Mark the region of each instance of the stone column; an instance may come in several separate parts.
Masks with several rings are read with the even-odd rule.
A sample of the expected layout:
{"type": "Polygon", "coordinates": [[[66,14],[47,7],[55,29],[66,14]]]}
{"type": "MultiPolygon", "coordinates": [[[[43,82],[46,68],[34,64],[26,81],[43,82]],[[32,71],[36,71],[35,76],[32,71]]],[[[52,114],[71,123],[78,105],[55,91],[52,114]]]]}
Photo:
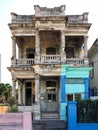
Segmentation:
{"type": "Polygon", "coordinates": [[[20,48],[18,48],[18,58],[23,58],[22,55],[22,49],[20,48]]]}
{"type": "Polygon", "coordinates": [[[12,97],[15,97],[16,100],[16,81],[13,77],[12,80],[12,97]]]}
{"type": "Polygon", "coordinates": [[[89,66],[88,55],[87,56],[88,52],[87,43],[88,36],[84,36],[84,64],[85,66],[89,66]]]}
{"type": "Polygon", "coordinates": [[[18,83],[18,103],[21,104],[22,104],[21,99],[22,98],[21,91],[22,84],[20,83],[18,83]]]}
{"type": "Polygon", "coordinates": [[[40,80],[38,74],[35,78],[35,99],[34,112],[34,119],[36,120],[40,120],[40,80]]]}
{"type": "Polygon", "coordinates": [[[61,61],[63,62],[67,61],[66,60],[65,47],[65,33],[62,29],[61,34],[61,61]]]}
{"type": "Polygon", "coordinates": [[[87,58],[88,49],[87,46],[87,42],[88,36],[84,36],[84,57],[87,58]]]}
{"type": "Polygon", "coordinates": [[[39,62],[40,58],[40,41],[39,30],[36,30],[35,42],[35,46],[36,58],[36,62],[39,62]]]}
{"type": "Polygon", "coordinates": [[[40,94],[40,90],[39,86],[40,84],[39,83],[40,81],[39,76],[36,76],[35,79],[35,103],[38,104],[39,104],[40,99],[39,98],[40,94]]]}
{"type": "Polygon", "coordinates": [[[12,36],[12,57],[14,61],[16,58],[16,37],[14,36],[12,36]]]}
{"type": "Polygon", "coordinates": [[[26,88],[24,83],[23,85],[22,94],[23,92],[22,97],[22,102],[25,106],[26,104],[26,93],[25,95],[26,91],[26,88]]]}

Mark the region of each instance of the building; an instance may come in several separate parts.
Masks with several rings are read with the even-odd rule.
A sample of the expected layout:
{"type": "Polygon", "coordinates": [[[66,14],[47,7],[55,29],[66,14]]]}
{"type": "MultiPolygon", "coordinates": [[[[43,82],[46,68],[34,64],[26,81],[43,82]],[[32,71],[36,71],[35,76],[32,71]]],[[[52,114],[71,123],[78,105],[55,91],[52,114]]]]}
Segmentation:
{"type": "MultiPolygon", "coordinates": [[[[11,66],[8,68],[12,75],[12,79],[13,91],[12,95],[15,96],[16,82],[18,83],[18,102],[21,106],[18,108],[22,111],[33,111],[33,119],[36,121],[43,119],[55,119],[61,121],[66,121],[66,110],[67,102],[71,100],[76,100],[81,98],[85,99],[89,98],[88,91],[89,93],[89,73],[91,69],[88,65],[89,64],[87,54],[88,53],[87,44],[88,32],[91,25],[88,21],[88,13],[84,13],[81,15],[65,15],[65,10],[66,6],[62,5],[59,7],[49,8],[45,7],[41,7],[38,5],[34,6],[35,11],[35,15],[19,15],[11,12],[12,17],[12,21],[9,25],[12,35],[12,51],[11,66]]],[[[55,127],[61,129],[62,125],[56,126],[58,125],[51,125],[52,129],[55,127]]],[[[48,125],[47,128],[45,129],[49,129],[48,125]]],[[[63,123],[59,122],[58,124],[63,123]]],[[[64,126],[62,129],[65,129],[64,126]]]]}
{"type": "MultiPolygon", "coordinates": [[[[98,68],[98,40],[97,38],[91,47],[88,52],[89,61],[90,63],[90,67],[91,65],[93,69],[92,70],[90,76],[90,80],[91,78],[90,83],[90,88],[91,96],[96,96],[98,95],[98,70],[97,72],[98,68]]],[[[97,98],[98,98],[98,97],[95,97],[97,98]]]]}

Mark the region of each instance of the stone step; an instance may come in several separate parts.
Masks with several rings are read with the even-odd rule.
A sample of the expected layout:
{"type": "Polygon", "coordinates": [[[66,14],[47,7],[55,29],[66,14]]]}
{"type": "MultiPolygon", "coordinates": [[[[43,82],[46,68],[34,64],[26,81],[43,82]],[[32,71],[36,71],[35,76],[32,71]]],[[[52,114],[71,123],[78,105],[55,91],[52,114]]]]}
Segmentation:
{"type": "Polygon", "coordinates": [[[59,113],[46,112],[41,114],[41,119],[59,119],[59,113]]]}

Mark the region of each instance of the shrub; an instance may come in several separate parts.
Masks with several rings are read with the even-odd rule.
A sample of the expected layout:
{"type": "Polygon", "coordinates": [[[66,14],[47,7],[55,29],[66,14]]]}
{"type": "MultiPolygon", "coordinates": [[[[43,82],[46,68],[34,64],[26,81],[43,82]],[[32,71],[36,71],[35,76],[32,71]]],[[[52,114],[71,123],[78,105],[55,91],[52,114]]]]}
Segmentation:
{"type": "Polygon", "coordinates": [[[13,97],[11,97],[8,102],[8,104],[9,108],[7,112],[18,112],[18,107],[17,100],[13,97]]]}
{"type": "Polygon", "coordinates": [[[89,100],[80,100],[79,102],[78,100],[77,107],[77,118],[78,122],[84,123],[82,122],[86,123],[95,122],[93,123],[98,123],[98,100],[93,100],[95,101],[89,100]]]}

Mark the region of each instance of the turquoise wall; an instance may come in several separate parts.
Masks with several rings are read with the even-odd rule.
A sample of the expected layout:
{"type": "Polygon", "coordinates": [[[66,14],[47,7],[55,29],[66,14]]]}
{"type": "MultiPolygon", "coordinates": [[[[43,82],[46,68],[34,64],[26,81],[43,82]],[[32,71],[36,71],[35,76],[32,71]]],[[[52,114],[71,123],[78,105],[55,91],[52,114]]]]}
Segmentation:
{"type": "Polygon", "coordinates": [[[84,84],[66,84],[66,89],[65,87],[66,91],[66,94],[71,93],[83,93],[84,91],[84,84]]]}
{"type": "Polygon", "coordinates": [[[90,67],[71,67],[71,66],[67,64],[68,65],[62,65],[61,70],[61,75],[66,75],[66,78],[85,78],[89,77],[89,72],[93,69],[90,67]]]}

